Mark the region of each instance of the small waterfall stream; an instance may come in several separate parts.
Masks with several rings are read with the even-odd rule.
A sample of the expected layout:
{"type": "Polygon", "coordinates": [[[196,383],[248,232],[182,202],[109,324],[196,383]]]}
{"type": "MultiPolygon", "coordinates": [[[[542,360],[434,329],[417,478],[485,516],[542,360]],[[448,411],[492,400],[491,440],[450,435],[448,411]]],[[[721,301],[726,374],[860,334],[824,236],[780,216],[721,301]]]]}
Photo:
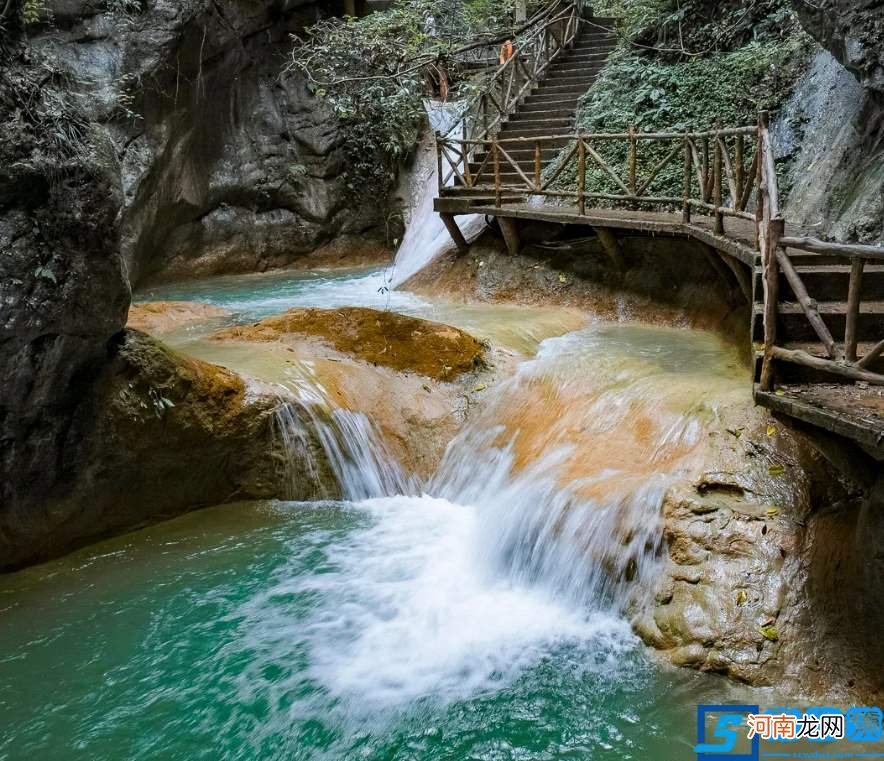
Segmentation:
{"type": "MultiPolygon", "coordinates": [[[[410,216],[405,234],[396,254],[392,277],[392,287],[397,287],[421,270],[443,253],[454,248],[454,244],[439,215],[434,212],[433,202],[438,193],[437,158],[432,141],[424,140],[419,148],[412,172],[413,202],[410,216]]],[[[427,111],[431,129],[445,132],[459,113],[457,105],[427,104],[427,111]]],[[[458,217],[457,222],[467,241],[474,241],[484,229],[484,219],[478,214],[458,217]]],[[[448,186],[454,182],[454,176],[447,180],[448,186]]]]}

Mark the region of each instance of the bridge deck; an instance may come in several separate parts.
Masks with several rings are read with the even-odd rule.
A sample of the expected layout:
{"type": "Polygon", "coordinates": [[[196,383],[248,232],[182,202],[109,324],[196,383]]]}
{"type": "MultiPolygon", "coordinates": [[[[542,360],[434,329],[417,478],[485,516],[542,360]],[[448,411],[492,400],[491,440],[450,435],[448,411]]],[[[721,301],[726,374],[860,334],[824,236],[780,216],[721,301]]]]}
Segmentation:
{"type": "Polygon", "coordinates": [[[751,268],[756,264],[757,251],[755,244],[755,225],[747,220],[739,219],[727,219],[725,225],[725,236],[714,233],[714,222],[712,218],[696,215],[690,224],[685,224],[680,213],[673,213],[594,208],[580,216],[576,206],[547,204],[509,203],[496,208],[491,201],[486,204],[471,198],[439,197],[434,200],[436,212],[455,215],[468,214],[481,214],[498,217],[600,227],[651,234],[674,235],[693,238],[737,258],[751,268]]]}

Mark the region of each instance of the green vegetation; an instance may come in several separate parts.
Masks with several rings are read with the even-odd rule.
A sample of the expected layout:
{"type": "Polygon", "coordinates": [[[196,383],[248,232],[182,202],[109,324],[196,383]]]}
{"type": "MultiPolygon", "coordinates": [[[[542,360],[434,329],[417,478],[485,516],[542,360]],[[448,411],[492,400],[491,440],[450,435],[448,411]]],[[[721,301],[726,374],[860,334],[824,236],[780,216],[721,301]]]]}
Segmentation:
{"type": "Polygon", "coordinates": [[[296,41],[289,69],[302,72],[312,93],[325,100],[345,127],[351,185],[363,182],[385,185],[394,178],[397,161],[414,146],[423,112],[422,97],[431,83],[448,82],[456,75],[450,60],[452,52],[465,43],[491,36],[505,28],[511,14],[511,0],[407,0],[395,4],[391,9],[361,18],[330,19],[319,22],[309,29],[305,38],[296,41]]]}
{"type": "MultiPolygon", "coordinates": [[[[711,3],[693,0],[613,0],[597,10],[623,18],[621,43],[595,86],[581,101],[576,124],[586,132],[623,132],[632,124],[641,131],[685,131],[712,128],[718,119],[725,126],[754,125],[760,110],[775,110],[788,95],[805,62],[808,40],[784,0],[711,3]]],[[[675,160],[656,179],[651,190],[660,195],[681,196],[682,166],[675,160]]],[[[673,146],[659,143],[640,143],[640,172],[646,172],[665,156],[673,146]]],[[[624,178],[626,174],[626,141],[600,146],[599,152],[624,178]]],[[[613,192],[613,183],[598,169],[588,169],[587,191],[613,192]]],[[[576,170],[564,173],[558,184],[572,188],[576,186],[576,170]]]]}

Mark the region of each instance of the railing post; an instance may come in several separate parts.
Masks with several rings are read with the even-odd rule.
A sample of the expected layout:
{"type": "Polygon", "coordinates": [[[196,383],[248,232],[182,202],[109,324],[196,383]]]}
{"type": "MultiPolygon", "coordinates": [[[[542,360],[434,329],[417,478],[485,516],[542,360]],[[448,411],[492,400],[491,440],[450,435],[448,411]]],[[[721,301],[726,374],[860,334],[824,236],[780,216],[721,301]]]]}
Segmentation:
{"type": "Polygon", "coordinates": [[[583,133],[578,133],[578,212],[581,216],[585,214],[585,196],[586,174],[586,150],[583,133]]]}
{"type": "Polygon", "coordinates": [[[473,188],[473,183],[470,166],[470,158],[469,154],[470,150],[469,144],[465,140],[461,142],[462,147],[463,169],[463,176],[467,188],[473,188]]]}
{"type": "Polygon", "coordinates": [[[756,145],[757,156],[756,167],[756,225],[755,244],[757,249],[764,255],[763,244],[764,235],[762,227],[764,223],[765,203],[763,188],[763,132],[766,122],[766,112],[761,112],[759,116],[756,145]]]}
{"type": "Polygon", "coordinates": [[[538,140],[535,145],[534,160],[534,169],[535,191],[540,194],[542,187],[542,161],[541,144],[538,140]]]}
{"type": "Polygon", "coordinates": [[[683,190],[683,206],[682,217],[685,224],[691,223],[691,208],[690,199],[692,180],[692,173],[693,167],[690,140],[687,134],[684,139],[684,167],[683,190]]]}
{"type": "Polygon", "coordinates": [[[857,362],[857,357],[858,331],[857,331],[861,297],[862,281],[865,261],[860,257],[855,257],[852,261],[846,318],[845,339],[845,359],[850,362],[857,362]]]}
{"type": "Polygon", "coordinates": [[[637,148],[636,129],[635,125],[630,124],[628,129],[629,139],[629,154],[628,161],[629,183],[630,193],[636,197],[637,185],[637,148]]]}
{"type": "Polygon", "coordinates": [[[441,141],[442,139],[438,132],[435,135],[435,142],[437,157],[437,184],[439,195],[443,195],[444,191],[443,166],[443,162],[441,141]]]}
{"type": "Polygon", "coordinates": [[[701,189],[702,199],[705,203],[709,203],[710,199],[710,149],[708,137],[703,137],[703,155],[702,159],[703,163],[703,186],[701,189]]]}
{"type": "Polygon", "coordinates": [[[744,138],[743,134],[736,135],[735,152],[735,161],[734,176],[737,193],[737,197],[733,199],[734,209],[741,210],[740,205],[745,183],[744,170],[745,153],[744,138]]]}
{"type": "Polygon", "coordinates": [[[774,384],[773,350],[776,344],[777,336],[777,323],[779,292],[779,267],[777,259],[777,251],[780,246],[780,242],[785,232],[785,221],[781,218],[776,218],[769,221],[765,238],[765,249],[763,253],[764,293],[764,341],[765,347],[760,382],[761,390],[766,391],[772,391],[774,384]]]}
{"type": "Polygon", "coordinates": [[[722,178],[723,156],[720,137],[719,133],[721,128],[720,122],[716,122],[715,127],[716,131],[714,147],[713,168],[713,204],[715,208],[715,224],[714,229],[717,234],[724,234],[724,216],[721,210],[723,201],[722,196],[722,178]]]}
{"type": "Polygon", "coordinates": [[[495,204],[499,209],[502,205],[501,179],[500,172],[500,167],[497,138],[492,138],[492,144],[494,177],[495,189],[495,204]]]}

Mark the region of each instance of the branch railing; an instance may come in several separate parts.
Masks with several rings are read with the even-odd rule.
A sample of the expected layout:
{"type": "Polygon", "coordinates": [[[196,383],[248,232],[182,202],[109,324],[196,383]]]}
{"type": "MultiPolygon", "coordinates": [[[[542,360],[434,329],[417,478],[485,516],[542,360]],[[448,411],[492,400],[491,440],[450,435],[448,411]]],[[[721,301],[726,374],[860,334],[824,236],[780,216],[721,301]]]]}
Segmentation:
{"type": "Polygon", "coordinates": [[[464,190],[486,190],[498,203],[521,202],[526,195],[574,200],[579,214],[584,214],[589,200],[681,208],[686,223],[695,211],[714,214],[716,231],[723,234],[725,216],[757,221],[749,206],[759,179],[759,126],[682,133],[644,133],[633,128],[621,133],[576,133],[500,139],[437,136],[440,195],[456,195],[464,190]],[[659,192],[660,183],[667,178],[671,188],[673,171],[677,174],[683,192],[677,196],[659,192]],[[594,173],[609,189],[587,191],[587,180],[594,173]],[[558,150],[559,157],[544,169],[542,156],[558,150]],[[561,185],[565,175],[574,179],[569,188],[561,185]],[[610,158],[612,152],[622,156],[622,162],[610,158]],[[651,144],[657,146],[653,151],[645,148],[651,144]]]}
{"type": "Polygon", "coordinates": [[[831,243],[811,238],[788,237],[781,210],[775,155],[766,113],[762,113],[758,125],[693,132],[645,133],[632,128],[620,133],[576,133],[502,139],[492,136],[436,137],[440,196],[455,196],[464,190],[485,192],[497,208],[525,201],[529,196],[571,201],[580,217],[596,201],[636,208],[642,206],[672,211],[680,208],[683,222],[690,225],[696,213],[712,218],[713,232],[724,235],[726,218],[752,221],[762,266],[764,347],[760,385],[767,392],[774,387],[776,361],[797,364],[843,378],[884,385],[884,376],[870,368],[884,355],[884,340],[874,343],[863,357],[858,357],[858,326],[862,318],[862,281],[865,265],[872,261],[884,263],[884,247],[831,243]],[[837,343],[789,255],[788,249],[824,256],[835,256],[852,263],[843,341],[837,343]],[[825,351],[824,357],[778,345],[781,276],[786,280],[825,351]],[[543,155],[556,150],[559,157],[544,168],[543,155]],[[681,195],[671,193],[680,173],[681,195]],[[595,190],[588,190],[588,179],[593,178],[595,190]],[[570,180],[564,188],[561,181],[565,176],[570,180]]]}
{"type": "Polygon", "coordinates": [[[565,50],[571,46],[579,29],[579,16],[577,5],[566,0],[559,0],[554,5],[546,20],[527,32],[525,36],[519,40],[514,54],[498,68],[478,93],[468,100],[461,118],[443,135],[437,137],[443,141],[458,131],[464,139],[482,140],[496,133],[538,81],[542,78],[550,64],[565,50]]]}

